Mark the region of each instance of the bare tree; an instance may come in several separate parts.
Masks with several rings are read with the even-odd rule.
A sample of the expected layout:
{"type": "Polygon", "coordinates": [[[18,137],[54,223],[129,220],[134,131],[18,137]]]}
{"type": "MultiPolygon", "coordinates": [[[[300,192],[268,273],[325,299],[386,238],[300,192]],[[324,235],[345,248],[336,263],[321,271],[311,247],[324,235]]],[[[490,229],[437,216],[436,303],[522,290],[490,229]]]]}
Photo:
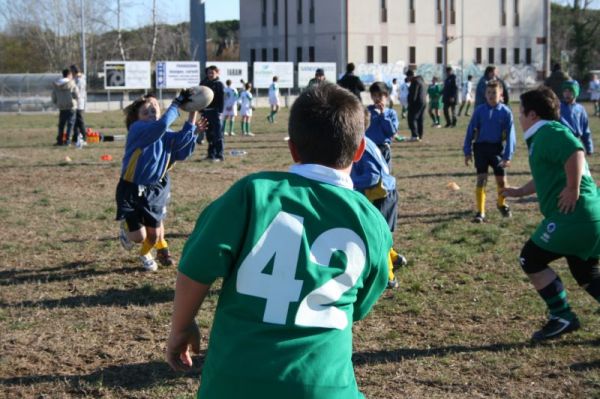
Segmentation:
{"type": "Polygon", "coordinates": [[[158,32],[157,15],[156,0],[153,0],[152,13],[152,33],[153,31],[150,53],[150,62],[154,61],[156,45],[157,43],[158,32]]]}

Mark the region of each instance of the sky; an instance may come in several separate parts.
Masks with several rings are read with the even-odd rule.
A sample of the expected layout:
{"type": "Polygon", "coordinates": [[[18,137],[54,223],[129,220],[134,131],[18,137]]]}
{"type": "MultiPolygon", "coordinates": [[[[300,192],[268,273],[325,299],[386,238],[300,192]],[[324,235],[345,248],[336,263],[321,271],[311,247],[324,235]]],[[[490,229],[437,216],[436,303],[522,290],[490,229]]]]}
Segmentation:
{"type": "MultiPolygon", "coordinates": [[[[138,0],[130,1],[124,0],[122,4],[126,3],[131,4],[123,11],[123,22],[124,28],[129,29],[138,27],[149,23],[152,0],[138,0]]],[[[157,0],[158,13],[162,21],[160,22],[175,24],[180,22],[189,21],[189,0],[157,0]]],[[[210,22],[213,21],[224,20],[239,19],[239,0],[206,0],[206,20],[210,22]]]]}

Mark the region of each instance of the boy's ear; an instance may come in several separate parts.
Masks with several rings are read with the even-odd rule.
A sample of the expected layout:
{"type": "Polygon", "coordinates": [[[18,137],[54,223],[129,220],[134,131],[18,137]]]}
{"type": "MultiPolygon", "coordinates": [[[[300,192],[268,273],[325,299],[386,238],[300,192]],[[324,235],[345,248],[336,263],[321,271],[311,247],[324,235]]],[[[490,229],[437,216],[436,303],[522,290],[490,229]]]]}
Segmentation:
{"type": "Polygon", "coordinates": [[[293,161],[297,163],[301,163],[301,160],[296,147],[294,143],[290,138],[288,141],[288,145],[293,161]]]}
{"type": "Polygon", "coordinates": [[[353,162],[358,162],[362,157],[366,147],[366,141],[364,137],[363,137],[355,153],[353,158],[353,162]]]}

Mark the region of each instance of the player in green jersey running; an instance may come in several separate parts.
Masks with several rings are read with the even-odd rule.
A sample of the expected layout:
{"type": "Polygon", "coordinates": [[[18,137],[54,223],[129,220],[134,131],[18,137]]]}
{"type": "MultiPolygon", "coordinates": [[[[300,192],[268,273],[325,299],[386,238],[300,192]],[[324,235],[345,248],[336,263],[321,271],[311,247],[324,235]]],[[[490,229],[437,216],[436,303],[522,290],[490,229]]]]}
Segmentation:
{"type": "Polygon", "coordinates": [[[550,262],[565,256],[573,277],[593,298],[600,302],[600,196],[585,159],[583,146],[567,127],[558,122],[560,118],[560,104],[556,95],[546,86],[521,94],[520,122],[524,131],[529,154],[529,161],[532,177],[531,181],[519,188],[506,188],[502,194],[511,197],[519,197],[536,193],[544,219],[523,248],[520,257],[521,266],[548,307],[550,316],[546,325],[531,336],[535,342],[557,337],[580,328],[580,323],[569,305],[561,279],[549,266],[550,262]]]}
{"type": "Polygon", "coordinates": [[[442,99],[443,85],[438,83],[438,78],[434,76],[431,84],[428,88],[427,93],[429,97],[429,107],[428,111],[431,118],[433,122],[432,127],[441,127],[440,117],[439,113],[443,106],[442,99]]]}
{"type": "Polygon", "coordinates": [[[362,193],[354,191],[350,174],[352,163],[361,157],[365,147],[363,107],[355,95],[335,85],[326,83],[314,86],[301,94],[292,107],[289,120],[289,148],[295,163],[288,172],[263,172],[244,177],[203,211],[183,251],[177,279],[171,330],[166,352],[167,360],[173,369],[182,370],[191,367],[190,348],[198,352],[200,332],[194,318],[212,283],[218,278],[224,279],[212,328],[198,396],[203,399],[244,398],[277,399],[340,399],[363,398],[357,387],[352,364],[352,323],[365,317],[386,287],[388,278],[388,254],[392,245],[390,230],[384,218],[362,193]]]}

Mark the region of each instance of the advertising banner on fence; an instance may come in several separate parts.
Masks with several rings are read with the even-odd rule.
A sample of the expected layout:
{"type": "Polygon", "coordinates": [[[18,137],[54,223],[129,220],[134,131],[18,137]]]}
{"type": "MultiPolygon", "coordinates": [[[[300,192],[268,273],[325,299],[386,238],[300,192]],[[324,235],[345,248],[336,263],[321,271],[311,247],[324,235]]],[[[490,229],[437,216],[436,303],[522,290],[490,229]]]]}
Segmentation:
{"type": "Polygon", "coordinates": [[[200,79],[200,63],[196,61],[162,61],[156,63],[156,89],[175,89],[186,88],[199,85],[200,79]]]}
{"type": "Polygon", "coordinates": [[[327,81],[335,83],[337,80],[337,76],[336,63],[317,63],[300,62],[298,65],[298,87],[303,88],[307,86],[309,81],[310,80],[315,77],[315,71],[319,68],[323,69],[325,74],[325,78],[327,81]]]}
{"type": "Polygon", "coordinates": [[[107,89],[118,89],[122,90],[137,89],[149,89],[152,87],[151,82],[151,65],[149,61],[104,61],[104,68],[105,75],[104,88],[107,89]]]}
{"type": "Polygon", "coordinates": [[[224,84],[228,79],[232,81],[232,87],[239,88],[243,88],[241,81],[248,82],[248,62],[224,62],[208,61],[206,65],[209,66],[214,65],[219,68],[219,80],[224,84]]]}
{"type": "Polygon", "coordinates": [[[369,85],[376,81],[381,81],[389,85],[394,78],[401,82],[405,77],[404,68],[405,70],[405,64],[403,61],[399,61],[394,64],[376,64],[372,63],[366,64],[358,64],[356,68],[355,73],[362,81],[365,85],[369,85]]]}
{"type": "Polygon", "coordinates": [[[292,62],[254,62],[254,72],[253,83],[255,88],[262,89],[268,88],[272,82],[273,76],[278,76],[279,88],[294,88],[294,67],[292,62]]]}

